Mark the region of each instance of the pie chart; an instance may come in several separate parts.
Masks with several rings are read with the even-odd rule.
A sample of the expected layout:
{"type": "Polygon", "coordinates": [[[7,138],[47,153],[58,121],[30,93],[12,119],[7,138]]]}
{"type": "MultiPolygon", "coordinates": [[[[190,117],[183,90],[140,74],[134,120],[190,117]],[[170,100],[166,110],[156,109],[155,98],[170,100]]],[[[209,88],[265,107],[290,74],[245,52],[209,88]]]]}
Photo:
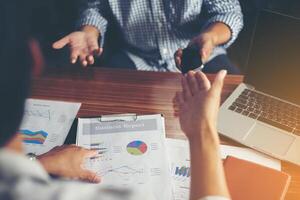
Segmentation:
{"type": "Polygon", "coordinates": [[[130,142],[127,146],[127,151],[129,154],[137,156],[142,155],[147,151],[147,147],[146,143],[145,143],[142,141],[137,140],[135,141],[130,142]]]}

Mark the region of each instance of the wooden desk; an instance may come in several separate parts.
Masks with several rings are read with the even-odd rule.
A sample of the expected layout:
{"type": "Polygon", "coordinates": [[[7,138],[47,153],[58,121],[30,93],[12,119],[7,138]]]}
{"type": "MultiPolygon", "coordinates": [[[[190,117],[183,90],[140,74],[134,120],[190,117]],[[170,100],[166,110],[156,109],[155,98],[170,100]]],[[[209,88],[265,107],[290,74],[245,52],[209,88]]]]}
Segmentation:
{"type": "MultiPolygon", "coordinates": [[[[137,72],[139,71],[117,70],[98,68],[94,68],[82,69],[69,67],[67,68],[56,68],[47,70],[43,76],[33,80],[32,93],[33,98],[81,102],[82,106],[77,117],[86,117],[97,116],[106,114],[127,113],[148,114],[163,113],[166,119],[166,130],[168,137],[179,138],[184,137],[180,129],[178,121],[173,115],[173,105],[172,100],[176,91],[181,90],[180,81],[180,75],[175,73],[137,72]]],[[[287,195],[285,199],[292,200],[300,200],[300,167],[286,163],[282,163],[282,170],[292,175],[292,182],[287,195]]],[[[243,76],[227,76],[222,94],[222,100],[223,102],[243,79],[243,76]]],[[[233,142],[222,137],[222,142],[233,144],[233,142]]],[[[213,79],[214,75],[208,75],[209,79],[213,79]]]]}

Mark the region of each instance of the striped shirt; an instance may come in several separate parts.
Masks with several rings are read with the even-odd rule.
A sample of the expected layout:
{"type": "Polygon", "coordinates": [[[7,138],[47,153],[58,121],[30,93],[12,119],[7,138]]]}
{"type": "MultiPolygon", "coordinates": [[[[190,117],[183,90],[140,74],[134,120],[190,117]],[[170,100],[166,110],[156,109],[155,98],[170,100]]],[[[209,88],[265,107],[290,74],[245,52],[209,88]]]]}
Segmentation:
{"type": "MultiPolygon", "coordinates": [[[[193,37],[198,35],[212,23],[217,22],[225,23],[231,29],[231,38],[226,44],[216,47],[213,52],[210,59],[221,54],[226,54],[226,48],[230,46],[237,37],[243,25],[243,17],[238,0],[138,0],[134,1],[122,0],[86,0],[82,10],[80,19],[77,26],[91,25],[96,27],[100,32],[102,36],[105,36],[108,24],[113,23],[119,27],[119,33],[124,42],[125,46],[122,50],[133,60],[138,70],[165,71],[178,71],[174,61],[174,54],[178,48],[185,48],[193,37]]],[[[103,46],[104,37],[102,37],[101,44],[103,46]]]]}

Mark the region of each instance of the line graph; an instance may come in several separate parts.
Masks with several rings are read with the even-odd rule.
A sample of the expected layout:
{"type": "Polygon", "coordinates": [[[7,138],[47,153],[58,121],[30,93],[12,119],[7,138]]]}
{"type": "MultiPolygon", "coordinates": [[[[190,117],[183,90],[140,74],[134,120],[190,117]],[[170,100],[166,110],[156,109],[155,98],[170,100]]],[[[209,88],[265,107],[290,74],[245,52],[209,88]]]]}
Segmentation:
{"type": "Polygon", "coordinates": [[[103,176],[105,176],[110,173],[114,173],[119,176],[127,176],[142,175],[144,174],[144,170],[143,168],[137,169],[135,169],[126,165],[123,165],[125,166],[121,166],[116,168],[109,168],[102,171],[101,174],[103,176]]]}
{"type": "Polygon", "coordinates": [[[126,165],[121,165],[123,166],[115,167],[105,167],[98,171],[98,175],[102,177],[103,177],[104,182],[109,184],[109,183],[113,182],[115,184],[119,185],[119,184],[124,186],[141,185],[145,184],[147,181],[147,177],[145,171],[145,170],[142,166],[141,168],[133,167],[126,165]]]}
{"type": "Polygon", "coordinates": [[[48,109],[44,110],[38,109],[25,109],[24,114],[25,115],[28,117],[37,117],[46,119],[51,120],[51,111],[48,109]]]}

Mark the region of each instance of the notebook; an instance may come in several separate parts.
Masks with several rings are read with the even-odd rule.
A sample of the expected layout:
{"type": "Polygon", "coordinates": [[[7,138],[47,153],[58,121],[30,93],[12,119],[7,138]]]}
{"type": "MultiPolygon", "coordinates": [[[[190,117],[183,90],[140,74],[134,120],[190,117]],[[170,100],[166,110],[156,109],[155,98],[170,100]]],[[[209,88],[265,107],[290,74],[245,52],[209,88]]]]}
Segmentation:
{"type": "Polygon", "coordinates": [[[232,200],[279,200],[284,199],[286,193],[291,179],[290,175],[283,172],[279,171],[244,160],[229,156],[224,162],[224,168],[228,185],[232,200]]]}

